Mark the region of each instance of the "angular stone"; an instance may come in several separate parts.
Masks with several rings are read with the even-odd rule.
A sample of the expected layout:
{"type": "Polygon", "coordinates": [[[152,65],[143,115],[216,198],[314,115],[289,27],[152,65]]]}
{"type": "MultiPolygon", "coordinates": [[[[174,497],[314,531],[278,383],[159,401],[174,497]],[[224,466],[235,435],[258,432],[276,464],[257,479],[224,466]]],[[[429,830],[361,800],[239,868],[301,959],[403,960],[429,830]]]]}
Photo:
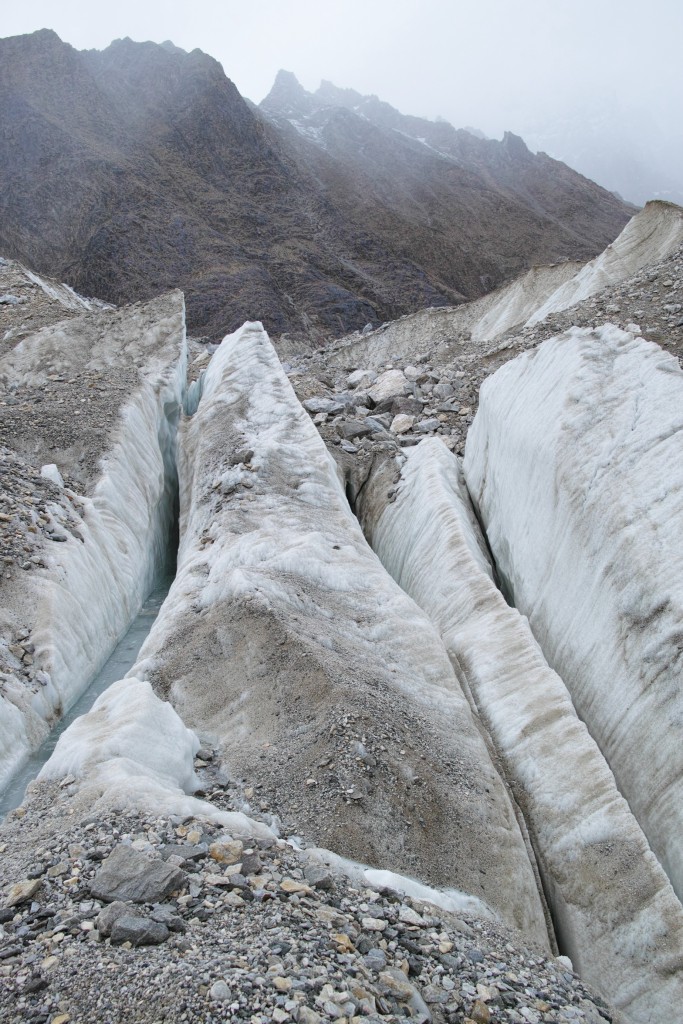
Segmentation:
{"type": "Polygon", "coordinates": [[[98,931],[102,936],[106,937],[110,935],[113,926],[118,919],[131,912],[130,905],[121,901],[115,901],[105,907],[99,914],[96,920],[96,926],[98,931]]]}
{"type": "Polygon", "coordinates": [[[280,884],[280,887],[284,892],[292,894],[309,894],[314,891],[306,884],[300,881],[289,878],[284,878],[280,884]]]}
{"type": "Polygon", "coordinates": [[[324,866],[317,864],[309,864],[304,870],[305,877],[308,883],[318,889],[325,890],[331,890],[334,885],[334,876],[324,866]]]}
{"type": "Polygon", "coordinates": [[[304,408],[310,413],[321,413],[334,414],[340,412],[344,409],[344,405],[339,401],[321,396],[316,396],[305,400],[302,404],[304,408]]]}
{"type": "Polygon", "coordinates": [[[310,1008],[305,1006],[300,1006],[298,1009],[296,1019],[299,1024],[320,1024],[322,1018],[320,1016],[317,1012],[310,1008]]]}
{"type": "Polygon", "coordinates": [[[398,434],[403,433],[412,428],[415,421],[414,416],[405,414],[397,414],[392,421],[390,428],[392,432],[398,434]]]}
{"type": "Polygon", "coordinates": [[[368,392],[369,396],[374,403],[377,404],[387,399],[394,398],[404,395],[407,389],[407,381],[404,374],[401,370],[396,369],[387,371],[379,376],[368,392]]]}
{"type": "Polygon", "coordinates": [[[188,843],[186,844],[167,844],[160,851],[163,860],[168,860],[171,856],[176,856],[188,861],[192,861],[200,859],[208,853],[208,848],[207,844],[193,845],[188,843]]]}
{"type": "Polygon", "coordinates": [[[30,899],[38,890],[42,883],[41,878],[32,880],[23,880],[13,885],[10,889],[5,900],[5,906],[9,908],[16,906],[30,899]]]}
{"type": "Polygon", "coordinates": [[[429,418],[419,422],[414,429],[421,433],[428,433],[437,429],[441,426],[441,422],[436,418],[429,418]]]}
{"type": "Polygon", "coordinates": [[[159,859],[151,860],[141,853],[127,846],[118,845],[102,864],[91,885],[91,893],[95,898],[110,902],[118,900],[142,903],[147,902],[152,903],[161,901],[172,892],[183,887],[186,881],[186,875],[182,870],[166,863],[159,859]]]}
{"type": "Polygon", "coordinates": [[[391,406],[391,410],[392,414],[397,415],[402,413],[409,415],[419,415],[423,409],[423,403],[417,399],[410,397],[400,397],[393,400],[391,406]]]}
{"type": "Polygon", "coordinates": [[[347,386],[351,388],[366,388],[372,385],[377,378],[377,376],[374,372],[362,369],[358,369],[350,374],[347,379],[347,386]]]}
{"type": "Polygon", "coordinates": [[[362,917],[362,926],[365,931],[384,931],[387,927],[387,922],[386,920],[369,917],[362,917]]]}
{"type": "Polygon", "coordinates": [[[237,863],[241,860],[243,849],[243,843],[238,840],[225,840],[212,843],[209,848],[209,853],[212,859],[221,864],[231,865],[237,863]]]}
{"type": "Polygon", "coordinates": [[[367,421],[359,420],[348,420],[337,423],[337,432],[339,436],[348,440],[354,438],[367,436],[373,432],[371,425],[368,425],[367,421]]]}
{"type": "Polygon", "coordinates": [[[116,943],[130,942],[132,946],[162,944],[169,936],[169,930],[164,924],[132,913],[128,913],[118,918],[114,923],[111,930],[111,942],[116,943]]]}
{"type": "Polygon", "coordinates": [[[410,907],[406,905],[401,905],[399,912],[399,921],[416,926],[424,926],[426,921],[414,910],[410,907]]]}

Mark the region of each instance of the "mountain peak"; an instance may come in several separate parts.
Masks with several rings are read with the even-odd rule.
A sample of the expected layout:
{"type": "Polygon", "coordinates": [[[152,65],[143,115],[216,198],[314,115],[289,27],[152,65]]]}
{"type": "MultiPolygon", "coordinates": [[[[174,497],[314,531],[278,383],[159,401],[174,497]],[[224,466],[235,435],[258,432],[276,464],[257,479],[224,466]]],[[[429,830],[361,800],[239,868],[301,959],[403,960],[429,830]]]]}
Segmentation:
{"type": "Polygon", "coordinates": [[[307,107],[311,95],[306,91],[292,72],[281,69],[277,74],[273,86],[261,105],[264,110],[272,114],[285,114],[301,111],[302,107],[307,107]]]}

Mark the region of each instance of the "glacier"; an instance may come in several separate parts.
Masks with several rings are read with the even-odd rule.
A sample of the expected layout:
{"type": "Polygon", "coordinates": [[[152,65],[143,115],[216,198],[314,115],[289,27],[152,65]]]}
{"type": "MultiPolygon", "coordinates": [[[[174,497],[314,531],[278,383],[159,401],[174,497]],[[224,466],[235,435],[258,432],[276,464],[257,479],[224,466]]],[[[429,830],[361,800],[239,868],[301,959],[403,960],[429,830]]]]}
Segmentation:
{"type": "MultiPolygon", "coordinates": [[[[119,367],[137,367],[137,384],[112,412],[112,424],[94,434],[100,459],[83,494],[59,483],[54,470],[44,467],[54,486],[54,499],[49,505],[51,520],[63,529],[65,541],[44,551],[45,567],[19,576],[8,585],[8,604],[0,613],[0,644],[6,653],[18,629],[28,627],[34,647],[35,679],[9,675],[0,697],[0,787],[6,782],[32,749],[38,747],[54,722],[75,702],[138,612],[167,553],[168,537],[174,518],[175,484],[175,435],[185,387],[186,349],[183,296],[178,292],[146,304],[71,319],[27,337],[0,359],[0,378],[17,386],[40,384],[51,370],[75,380],[88,369],[116,374],[119,367]]],[[[60,452],[58,474],[80,473],[77,450],[60,452]]],[[[64,416],[64,408],[42,403],[43,416],[64,416]]],[[[26,437],[23,444],[40,446],[49,443],[49,437],[26,437]]],[[[88,425],[84,422],[84,445],[89,443],[88,425]]]]}
{"type": "Polygon", "coordinates": [[[386,466],[370,480],[360,495],[358,512],[369,540],[387,569],[437,626],[464,689],[469,692],[489,732],[528,824],[559,942],[580,973],[632,1021],[649,1020],[678,1004],[683,996],[683,909],[616,784],[603,756],[576,713],[562,679],[549,667],[523,616],[507,604],[494,581],[494,571],[467,492],[460,463],[437,438],[429,438],[401,458],[399,483],[386,466]]]}
{"type": "MultiPolygon", "coordinates": [[[[309,838],[351,860],[419,877],[433,885],[454,888],[489,907],[505,921],[548,949],[549,940],[544,908],[516,814],[436,630],[413,601],[400,590],[371,551],[350,508],[334,461],[297,399],[261,324],[250,324],[225,339],[206,370],[198,409],[179,429],[180,541],[176,579],[128,677],[150,683],[159,699],[169,701],[186,726],[217,743],[233,776],[250,778],[309,838]],[[375,750],[370,770],[363,761],[363,742],[375,750]],[[347,733],[357,721],[358,739],[347,733]]],[[[59,744],[70,743],[68,729],[59,744]]]]}
{"type": "Polygon", "coordinates": [[[528,621],[547,659],[566,683],[575,705],[606,758],[623,793],[680,898],[683,893],[683,691],[680,684],[683,646],[683,480],[681,476],[683,425],[683,374],[676,359],[655,345],[610,325],[596,330],[574,329],[507,363],[482,385],[479,409],[468,436],[464,465],[466,481],[486,531],[506,591],[528,621]]]}
{"type": "Polygon", "coordinates": [[[615,241],[593,260],[586,264],[569,261],[556,264],[535,266],[514,280],[477,299],[455,307],[425,309],[402,317],[362,336],[357,333],[341,339],[333,344],[327,357],[331,365],[376,368],[391,359],[416,359],[421,354],[429,354],[432,359],[445,362],[457,359],[478,362],[482,356],[482,346],[500,339],[515,328],[530,327],[591,297],[607,287],[624,281],[646,267],[666,259],[683,244],[683,207],[661,200],[652,200],[630,220],[615,241]]]}

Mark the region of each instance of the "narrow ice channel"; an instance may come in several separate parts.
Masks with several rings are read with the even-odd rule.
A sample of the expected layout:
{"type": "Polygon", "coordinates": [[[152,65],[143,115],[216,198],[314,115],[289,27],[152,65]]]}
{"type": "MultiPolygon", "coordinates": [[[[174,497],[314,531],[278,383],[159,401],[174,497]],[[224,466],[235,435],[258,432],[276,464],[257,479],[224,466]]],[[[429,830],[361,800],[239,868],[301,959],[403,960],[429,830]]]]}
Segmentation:
{"type": "Polygon", "coordinates": [[[113,682],[122,679],[135,662],[139,651],[151,628],[167,595],[174,576],[174,568],[167,567],[143,604],[141,610],[115,648],[109,658],[76,702],[51,731],[40,747],[31,754],[0,795],[0,821],[12,810],[22,803],[27,786],[38,774],[45,763],[51,756],[61,735],[76,718],[87,713],[97,699],[113,682]]]}

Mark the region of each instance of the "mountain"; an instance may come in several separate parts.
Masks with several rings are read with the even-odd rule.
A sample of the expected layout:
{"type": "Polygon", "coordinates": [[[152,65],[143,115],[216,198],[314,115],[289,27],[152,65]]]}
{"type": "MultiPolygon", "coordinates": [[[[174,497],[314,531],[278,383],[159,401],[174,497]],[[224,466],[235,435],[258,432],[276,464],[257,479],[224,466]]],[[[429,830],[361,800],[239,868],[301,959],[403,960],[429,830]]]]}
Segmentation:
{"type": "Polygon", "coordinates": [[[315,95],[307,94],[290,74],[281,73],[260,109],[244,101],[216,61],[200,51],[185,52],[174,46],[118,40],[103,51],[78,52],[47,29],[33,34],[0,40],[0,251],[111,303],[148,299],[176,285],[185,291],[188,323],[192,332],[218,338],[248,318],[260,318],[275,337],[284,333],[319,340],[428,306],[448,305],[478,296],[537,262],[591,258],[618,234],[630,212],[626,204],[556,161],[530,153],[520,138],[508,134],[501,143],[483,140],[445,124],[406,118],[380,101],[324,84],[315,95]]]}

